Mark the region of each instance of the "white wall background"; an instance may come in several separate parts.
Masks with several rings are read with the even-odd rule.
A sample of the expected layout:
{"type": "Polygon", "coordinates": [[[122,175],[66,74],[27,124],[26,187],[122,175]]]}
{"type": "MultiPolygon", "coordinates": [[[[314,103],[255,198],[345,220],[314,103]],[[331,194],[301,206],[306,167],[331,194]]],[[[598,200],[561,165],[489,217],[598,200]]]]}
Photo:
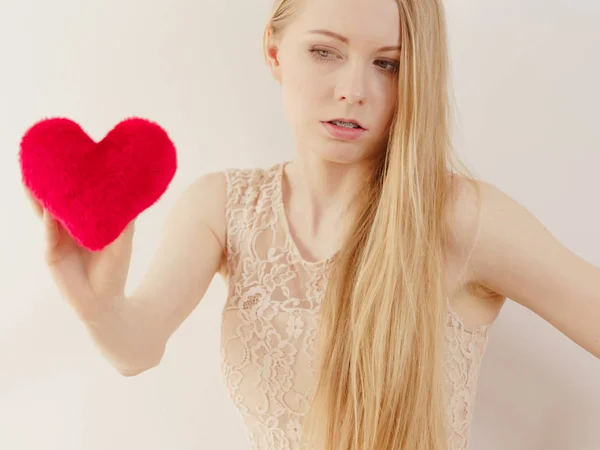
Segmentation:
{"type": "MultiPolygon", "coordinates": [[[[42,231],[20,189],[17,155],[19,139],[29,126],[42,117],[65,116],[78,121],[97,140],[124,117],[135,115],[155,120],[167,129],[179,148],[180,169],[164,199],[140,217],[131,280],[133,286],[144,272],[169,207],[186,186],[201,173],[233,166],[259,166],[294,157],[293,143],[281,110],[276,82],[271,81],[260,50],[261,33],[271,0],[101,0],[0,0],[0,375],[0,448],[10,450],[248,449],[242,425],[225,392],[219,373],[219,314],[227,291],[218,277],[201,304],[173,338],[161,367],[135,378],[122,378],[100,357],[84,330],[58,295],[42,261],[42,231]]],[[[533,211],[559,239],[580,255],[600,267],[600,214],[598,210],[600,154],[600,4],[595,0],[448,0],[448,17],[460,124],[456,139],[463,156],[482,178],[497,185],[533,211]]],[[[495,326],[482,371],[471,449],[479,450],[595,450],[600,449],[600,362],[529,311],[508,302],[495,326]]]]}

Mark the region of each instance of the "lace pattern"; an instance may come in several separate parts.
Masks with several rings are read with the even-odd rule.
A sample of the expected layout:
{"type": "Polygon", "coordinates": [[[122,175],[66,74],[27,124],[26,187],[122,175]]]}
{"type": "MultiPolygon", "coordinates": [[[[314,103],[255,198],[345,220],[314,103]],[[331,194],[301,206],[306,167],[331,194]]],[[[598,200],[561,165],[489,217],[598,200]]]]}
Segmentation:
{"type": "MultiPolygon", "coordinates": [[[[221,345],[221,368],[226,387],[247,428],[251,448],[257,450],[301,450],[300,441],[303,419],[308,411],[315,387],[315,358],[318,315],[333,257],[317,262],[309,262],[302,258],[288,230],[283,206],[281,185],[284,163],[264,169],[229,169],[224,172],[227,180],[227,261],[224,276],[228,283],[228,296],[222,314],[221,345]]],[[[449,437],[449,450],[466,450],[480,365],[487,342],[489,325],[469,328],[448,304],[445,364],[445,385],[448,393],[449,437]]]]}

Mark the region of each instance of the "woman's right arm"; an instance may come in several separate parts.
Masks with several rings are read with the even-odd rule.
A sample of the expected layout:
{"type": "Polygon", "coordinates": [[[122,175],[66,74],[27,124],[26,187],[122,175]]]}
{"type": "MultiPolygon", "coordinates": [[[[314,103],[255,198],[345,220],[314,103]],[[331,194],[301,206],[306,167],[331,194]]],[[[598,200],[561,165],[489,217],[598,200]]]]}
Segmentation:
{"type": "MultiPolygon", "coordinates": [[[[224,173],[211,173],[201,177],[189,187],[179,199],[168,215],[160,243],[147,272],[139,285],[129,296],[119,295],[111,301],[104,301],[111,308],[99,308],[97,313],[86,316],[83,321],[103,355],[124,376],[133,376],[156,366],[161,361],[169,338],[200,302],[219,268],[224,256],[226,187],[224,173]]],[[[101,303],[105,300],[100,298],[95,300],[101,303]]]]}

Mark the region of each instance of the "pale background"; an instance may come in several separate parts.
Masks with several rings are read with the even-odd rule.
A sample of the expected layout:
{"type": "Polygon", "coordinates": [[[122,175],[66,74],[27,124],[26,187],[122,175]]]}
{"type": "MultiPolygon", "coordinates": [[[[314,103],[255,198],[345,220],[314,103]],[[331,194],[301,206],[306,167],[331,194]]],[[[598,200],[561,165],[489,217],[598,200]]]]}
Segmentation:
{"type": "MultiPolygon", "coordinates": [[[[133,286],[145,270],[169,207],[186,186],[200,174],[233,166],[262,166],[294,157],[292,141],[280,105],[278,87],[268,74],[260,49],[261,33],[271,0],[52,0],[0,0],[0,207],[2,211],[0,235],[0,448],[8,450],[147,450],[248,449],[242,424],[225,391],[219,374],[219,314],[225,298],[225,285],[217,277],[200,305],[173,338],[161,367],[135,378],[122,378],[101,357],[54,287],[42,260],[41,229],[21,191],[17,161],[18,142],[26,128],[42,117],[65,116],[76,120],[97,140],[121,119],[133,115],[154,119],[167,129],[179,149],[180,169],[164,199],[140,217],[131,279],[133,286]]],[[[530,209],[565,245],[600,267],[599,206],[600,131],[598,108],[600,101],[600,4],[595,0],[456,0],[447,3],[459,123],[455,141],[465,159],[478,175],[504,190],[530,209]]],[[[474,422],[471,450],[598,450],[600,446],[600,362],[529,311],[509,301],[495,325],[483,367],[474,422]]]]}

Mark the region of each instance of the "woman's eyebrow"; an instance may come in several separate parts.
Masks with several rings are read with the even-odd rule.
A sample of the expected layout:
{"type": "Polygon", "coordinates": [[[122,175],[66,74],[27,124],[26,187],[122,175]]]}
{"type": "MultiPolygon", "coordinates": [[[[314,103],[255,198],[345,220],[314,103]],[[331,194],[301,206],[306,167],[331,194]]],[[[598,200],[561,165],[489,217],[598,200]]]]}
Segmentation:
{"type": "MultiPolygon", "coordinates": [[[[341,41],[346,44],[349,44],[350,40],[346,37],[332,31],[324,29],[318,29],[314,30],[310,30],[308,34],[319,34],[331,37],[341,41]]],[[[401,47],[397,45],[393,46],[386,46],[382,47],[377,51],[382,51],[401,50],[401,47]]]]}

